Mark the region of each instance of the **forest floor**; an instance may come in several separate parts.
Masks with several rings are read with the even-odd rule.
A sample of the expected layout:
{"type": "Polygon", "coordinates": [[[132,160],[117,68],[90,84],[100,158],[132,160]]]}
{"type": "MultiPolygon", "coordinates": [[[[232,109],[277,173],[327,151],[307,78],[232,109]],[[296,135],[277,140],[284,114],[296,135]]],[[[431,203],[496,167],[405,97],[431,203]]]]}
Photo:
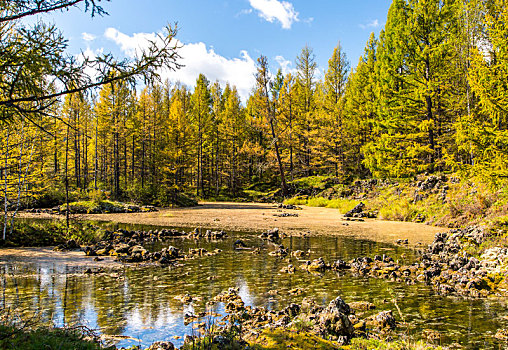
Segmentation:
{"type": "MultiPolygon", "coordinates": [[[[282,232],[292,235],[338,235],[389,243],[393,243],[398,239],[409,239],[409,245],[430,244],[433,240],[436,233],[447,229],[423,224],[366,219],[362,222],[352,221],[346,221],[337,209],[330,208],[301,206],[302,210],[291,210],[279,209],[275,204],[251,203],[214,202],[202,202],[199,206],[187,208],[163,209],[157,212],[140,213],[89,214],[72,217],[82,220],[90,220],[107,221],[130,224],[140,224],[173,227],[194,228],[203,228],[230,231],[259,232],[275,228],[279,228],[282,232]],[[297,216],[279,217],[283,213],[299,215],[297,216]]],[[[23,213],[21,217],[44,218],[55,218],[56,215],[23,213]]]]}

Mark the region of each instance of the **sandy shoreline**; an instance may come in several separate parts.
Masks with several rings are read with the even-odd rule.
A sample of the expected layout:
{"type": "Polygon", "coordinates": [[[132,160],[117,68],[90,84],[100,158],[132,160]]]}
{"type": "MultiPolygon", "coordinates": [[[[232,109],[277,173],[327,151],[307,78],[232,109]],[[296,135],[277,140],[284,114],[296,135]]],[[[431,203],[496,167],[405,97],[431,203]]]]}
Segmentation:
{"type": "MultiPolygon", "coordinates": [[[[431,243],[437,232],[447,231],[446,228],[429,226],[422,224],[376,220],[368,219],[364,222],[356,222],[346,221],[336,209],[327,208],[303,207],[303,210],[280,210],[274,204],[251,203],[205,202],[196,207],[186,208],[166,209],[150,213],[93,214],[87,215],[79,215],[78,219],[104,221],[111,221],[120,223],[153,225],[175,227],[193,227],[251,232],[259,232],[277,227],[284,232],[294,235],[338,235],[389,243],[393,243],[398,239],[408,239],[410,245],[425,244],[431,243]],[[284,213],[298,214],[298,217],[277,217],[273,215],[284,213]]],[[[44,214],[35,214],[21,213],[20,217],[43,218],[54,218],[59,216],[44,214]]]]}

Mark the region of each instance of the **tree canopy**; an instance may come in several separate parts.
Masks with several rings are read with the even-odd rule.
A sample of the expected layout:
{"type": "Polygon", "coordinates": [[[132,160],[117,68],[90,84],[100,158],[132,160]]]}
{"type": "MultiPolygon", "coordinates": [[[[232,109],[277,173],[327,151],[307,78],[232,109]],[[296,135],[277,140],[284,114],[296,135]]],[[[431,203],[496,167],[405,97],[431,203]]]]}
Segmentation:
{"type": "Polygon", "coordinates": [[[96,57],[76,56],[69,55],[66,51],[68,43],[56,26],[39,21],[30,26],[22,19],[39,14],[65,10],[84,4],[84,12],[88,12],[93,16],[107,14],[98,0],[38,0],[20,1],[0,1],[0,121],[11,121],[17,118],[24,118],[36,123],[36,115],[48,115],[52,113],[51,108],[58,102],[58,98],[76,92],[86,91],[92,88],[117,81],[142,78],[146,83],[158,78],[160,69],[178,69],[178,46],[174,38],[178,30],[168,25],[155,41],[149,43],[146,49],[140,50],[136,58],[131,60],[117,59],[111,54],[103,54],[96,57]]]}

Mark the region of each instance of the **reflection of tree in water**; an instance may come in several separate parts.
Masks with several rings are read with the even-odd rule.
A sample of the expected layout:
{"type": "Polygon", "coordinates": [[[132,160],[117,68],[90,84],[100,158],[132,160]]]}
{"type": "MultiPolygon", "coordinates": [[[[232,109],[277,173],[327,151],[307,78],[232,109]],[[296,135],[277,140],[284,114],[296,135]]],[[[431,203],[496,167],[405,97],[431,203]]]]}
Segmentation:
{"type": "Polygon", "coordinates": [[[85,323],[85,313],[88,303],[87,296],[89,296],[91,291],[90,288],[90,281],[80,276],[65,274],[65,282],[63,286],[64,290],[59,293],[63,296],[63,324],[68,325],[81,324],[85,323]]]}
{"type": "Polygon", "coordinates": [[[128,315],[132,308],[130,301],[129,286],[124,287],[124,282],[122,277],[119,278],[115,275],[101,275],[94,278],[91,286],[92,292],[92,301],[94,305],[97,316],[97,324],[101,329],[104,334],[110,334],[115,335],[123,333],[127,326],[127,321],[128,315]]]}

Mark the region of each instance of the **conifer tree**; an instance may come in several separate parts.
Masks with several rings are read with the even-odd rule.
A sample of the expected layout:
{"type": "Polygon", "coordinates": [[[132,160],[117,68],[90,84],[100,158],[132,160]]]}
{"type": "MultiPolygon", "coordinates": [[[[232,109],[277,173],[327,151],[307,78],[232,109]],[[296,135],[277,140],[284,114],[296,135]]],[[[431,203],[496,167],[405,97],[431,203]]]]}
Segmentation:
{"type": "Polygon", "coordinates": [[[192,107],[194,120],[197,126],[197,157],[196,192],[197,196],[205,195],[204,173],[205,169],[205,149],[207,149],[209,144],[208,136],[208,130],[210,126],[211,118],[211,107],[212,101],[209,88],[209,82],[203,74],[200,74],[197,80],[195,89],[192,98],[192,107]]]}
{"type": "Polygon", "coordinates": [[[454,73],[451,63],[455,58],[455,53],[449,38],[454,35],[457,28],[457,2],[453,0],[446,1],[430,0],[395,0],[390,9],[386,26],[380,40],[378,53],[380,74],[380,96],[379,119],[376,125],[381,138],[366,147],[366,164],[375,176],[407,176],[418,172],[432,171],[441,164],[443,146],[438,139],[444,131],[439,125],[449,117],[445,115],[452,91],[449,84],[454,73]]]}
{"type": "Polygon", "coordinates": [[[332,56],[328,62],[328,69],[324,78],[323,93],[324,93],[322,106],[324,110],[325,122],[320,132],[321,136],[319,140],[325,153],[330,155],[331,164],[333,164],[335,176],[337,177],[344,172],[345,159],[344,154],[344,147],[346,139],[346,131],[344,127],[343,98],[345,93],[348,74],[349,74],[349,62],[339,42],[333,52],[332,56]]]}
{"type": "Polygon", "coordinates": [[[508,79],[508,8],[506,2],[502,0],[479,2],[483,13],[483,23],[480,23],[484,36],[480,38],[472,49],[471,68],[469,72],[469,80],[472,91],[478,99],[479,108],[459,121],[459,129],[457,141],[461,148],[471,154],[472,171],[496,183],[502,177],[508,176],[508,89],[507,83],[508,79]]]}
{"type": "Polygon", "coordinates": [[[260,102],[264,105],[263,112],[265,119],[269,125],[278,166],[281,179],[281,188],[283,197],[287,197],[288,191],[284,169],[280,153],[279,142],[276,132],[276,125],[275,112],[272,103],[270,92],[270,86],[271,82],[270,80],[267,60],[265,56],[261,56],[258,60],[258,64],[256,78],[257,85],[256,86],[257,94],[260,98],[260,102]]]}
{"type": "Polygon", "coordinates": [[[307,44],[302,50],[296,60],[297,76],[297,86],[296,84],[298,110],[297,127],[298,142],[300,146],[300,153],[299,157],[306,175],[311,175],[311,142],[310,138],[311,128],[311,123],[315,109],[315,101],[314,96],[316,84],[315,76],[317,65],[313,51],[307,44]]]}
{"type": "Polygon", "coordinates": [[[344,100],[344,121],[348,136],[348,141],[346,151],[345,149],[348,169],[354,174],[365,175],[365,171],[362,162],[364,160],[362,147],[372,140],[376,137],[373,133],[373,124],[376,120],[379,100],[378,87],[376,45],[377,47],[377,41],[372,33],[354,72],[349,75],[344,100]]]}

